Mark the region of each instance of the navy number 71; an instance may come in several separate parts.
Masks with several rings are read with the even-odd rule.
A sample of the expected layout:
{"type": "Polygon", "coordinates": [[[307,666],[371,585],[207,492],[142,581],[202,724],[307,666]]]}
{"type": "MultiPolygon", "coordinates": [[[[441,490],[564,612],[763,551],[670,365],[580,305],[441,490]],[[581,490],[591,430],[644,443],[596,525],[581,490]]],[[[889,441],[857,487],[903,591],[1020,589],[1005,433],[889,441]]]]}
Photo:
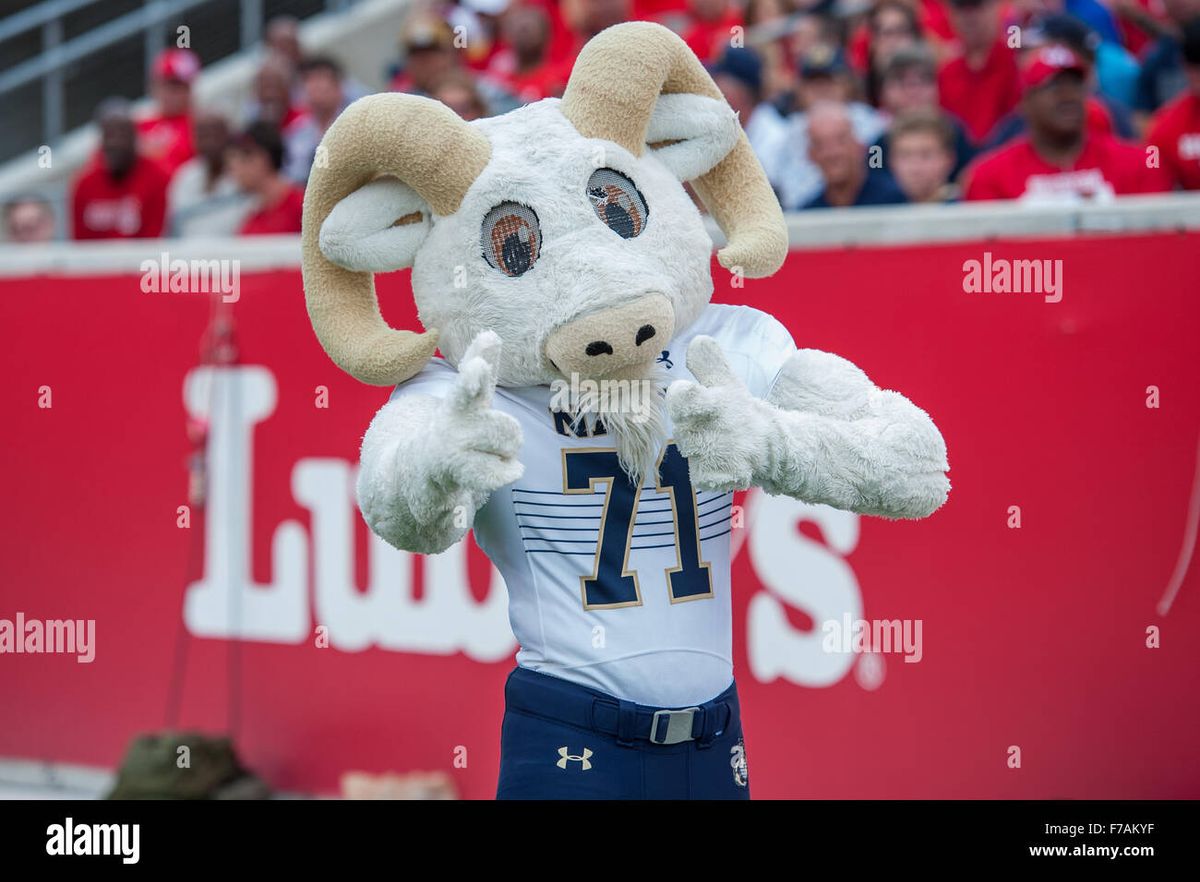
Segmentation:
{"type": "MultiPolygon", "coordinates": [[[[616,452],[611,449],[564,449],[564,491],[569,494],[595,493],[600,486],[605,488],[593,574],[581,578],[583,601],[585,609],[607,609],[641,605],[642,601],[637,571],[628,568],[635,517],[642,488],[634,484],[620,466],[616,452]]],[[[665,571],[672,603],[713,597],[710,564],[701,560],[696,496],[688,474],[687,462],[671,442],[665,448],[658,464],[656,491],[667,494],[670,501],[678,565],[665,571]]]]}

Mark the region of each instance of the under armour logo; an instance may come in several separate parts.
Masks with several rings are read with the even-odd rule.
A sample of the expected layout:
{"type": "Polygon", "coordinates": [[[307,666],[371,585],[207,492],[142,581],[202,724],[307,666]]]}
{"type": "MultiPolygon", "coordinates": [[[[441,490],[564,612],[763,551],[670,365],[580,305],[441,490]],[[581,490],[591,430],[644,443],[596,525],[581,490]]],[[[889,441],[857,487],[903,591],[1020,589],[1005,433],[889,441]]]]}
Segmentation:
{"type": "Polygon", "coordinates": [[[591,767],[590,758],[594,752],[585,747],[583,751],[582,755],[571,755],[568,750],[568,747],[564,746],[557,749],[560,757],[556,764],[559,768],[566,769],[569,761],[581,762],[582,771],[588,771],[591,767]]]}
{"type": "Polygon", "coordinates": [[[673,362],[669,359],[669,350],[663,350],[660,355],[656,360],[659,363],[664,363],[668,370],[673,368],[673,362]]]}

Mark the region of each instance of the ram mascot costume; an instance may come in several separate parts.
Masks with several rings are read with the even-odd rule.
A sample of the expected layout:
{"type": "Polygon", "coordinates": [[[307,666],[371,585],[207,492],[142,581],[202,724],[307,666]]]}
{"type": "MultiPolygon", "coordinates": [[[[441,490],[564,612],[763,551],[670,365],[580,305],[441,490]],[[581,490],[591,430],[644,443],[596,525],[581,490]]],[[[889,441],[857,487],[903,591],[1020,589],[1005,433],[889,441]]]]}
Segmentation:
{"type": "Polygon", "coordinates": [[[302,246],[307,308],[318,339],[338,366],[365,383],[395,387],[363,436],[356,497],[369,528],[397,549],[438,554],[469,532],[504,577],[518,652],[504,691],[499,798],[748,798],[748,773],[732,660],[730,538],[734,490],[752,488],[888,519],[926,517],[943,503],[949,490],[945,444],[929,416],[896,392],[880,390],[857,367],[836,355],[798,348],[778,320],[749,307],[712,304],[711,239],[684,182],[689,182],[726,236],[720,266],[749,278],[772,275],[788,255],[783,215],[736,117],[695,55],[667,28],[642,22],[613,25],[583,47],[563,95],[468,124],[436,100],[384,93],[355,101],[330,128],[306,192],[302,246]],[[379,312],[372,274],[408,267],[423,333],[390,328],[379,312]]]}

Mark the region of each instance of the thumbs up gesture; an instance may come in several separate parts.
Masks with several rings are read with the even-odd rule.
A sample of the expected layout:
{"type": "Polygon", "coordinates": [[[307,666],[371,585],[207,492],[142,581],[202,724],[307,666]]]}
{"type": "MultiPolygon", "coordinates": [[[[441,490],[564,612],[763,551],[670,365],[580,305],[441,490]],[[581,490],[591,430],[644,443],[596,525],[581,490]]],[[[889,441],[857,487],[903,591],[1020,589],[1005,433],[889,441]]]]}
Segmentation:
{"type": "Polygon", "coordinates": [[[771,493],[857,512],[895,518],[926,517],[945,501],[949,490],[945,443],[930,417],[898,393],[878,389],[857,367],[834,355],[808,350],[796,351],[782,367],[768,401],[755,398],[731,369],[715,340],[700,336],[689,345],[686,363],[698,382],[678,381],[669,386],[666,403],[680,452],[687,458],[692,484],[704,490],[732,490],[758,486],[771,493]]]}
{"type": "Polygon", "coordinates": [[[437,469],[431,477],[446,490],[487,494],[520,478],[524,470],[523,464],[516,458],[522,444],[522,431],[516,419],[492,408],[501,341],[496,332],[484,331],[471,342],[459,364],[456,384],[439,406],[428,439],[436,454],[437,469]]]}
{"type": "Polygon", "coordinates": [[[756,483],[755,477],[766,465],[768,454],[767,436],[771,425],[762,410],[762,402],[756,400],[730,367],[717,342],[709,336],[698,336],[690,343],[687,354],[687,366],[698,382],[677,380],[667,390],[666,407],[674,426],[674,437],[681,453],[688,459],[691,481],[698,489],[719,491],[749,488],[756,483]]]}
{"type": "Polygon", "coordinates": [[[443,398],[419,393],[394,398],[377,413],[363,439],[357,488],[359,506],[370,529],[394,547],[415,553],[432,554],[446,550],[472,527],[475,514],[495,490],[520,478],[524,467],[517,457],[522,445],[522,431],[515,418],[492,408],[501,340],[490,330],[475,337],[458,365],[458,372],[443,398]]]}

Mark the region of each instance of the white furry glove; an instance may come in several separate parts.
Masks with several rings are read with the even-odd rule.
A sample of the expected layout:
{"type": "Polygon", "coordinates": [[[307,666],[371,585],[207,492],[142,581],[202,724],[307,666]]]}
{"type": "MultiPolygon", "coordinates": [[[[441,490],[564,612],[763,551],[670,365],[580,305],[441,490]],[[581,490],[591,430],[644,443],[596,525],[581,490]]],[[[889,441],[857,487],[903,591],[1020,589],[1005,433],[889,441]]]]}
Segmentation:
{"type": "Polygon", "coordinates": [[[701,335],[690,343],[686,363],[699,382],[677,381],[668,388],[667,405],[681,454],[688,458],[691,480],[696,487],[708,490],[731,490],[759,486],[768,492],[861,513],[895,517],[924,517],[944,503],[949,490],[945,444],[929,416],[898,393],[878,389],[856,366],[837,356],[812,350],[797,351],[782,368],[768,402],[754,397],[731,369],[715,340],[701,335]]]}
{"type": "Polygon", "coordinates": [[[687,353],[687,366],[700,383],[677,379],[668,388],[666,398],[667,411],[674,425],[675,439],[680,451],[688,459],[690,479],[695,487],[706,490],[727,490],[744,489],[757,485],[768,464],[767,438],[773,430],[771,417],[730,368],[717,342],[709,336],[697,336],[690,344],[687,353]]]}
{"type": "Polygon", "coordinates": [[[379,411],[364,437],[357,488],[360,508],[370,528],[393,546],[416,553],[438,553],[456,543],[469,529],[476,513],[493,491],[520,478],[525,468],[516,458],[522,444],[522,431],[515,418],[490,408],[501,341],[495,333],[487,330],[474,339],[460,361],[456,383],[444,400],[416,394],[394,400],[379,411]]]}

